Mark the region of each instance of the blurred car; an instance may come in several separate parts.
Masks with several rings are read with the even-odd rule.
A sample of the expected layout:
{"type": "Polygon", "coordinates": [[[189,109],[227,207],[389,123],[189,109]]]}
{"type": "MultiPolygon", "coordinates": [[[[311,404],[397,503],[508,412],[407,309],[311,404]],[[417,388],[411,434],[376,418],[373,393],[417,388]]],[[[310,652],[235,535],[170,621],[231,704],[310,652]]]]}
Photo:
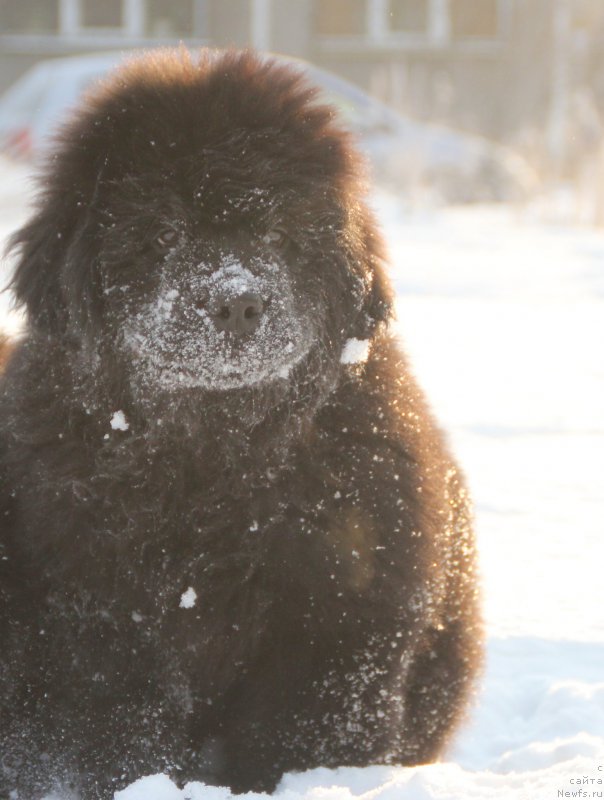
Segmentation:
{"type": "MultiPolygon", "coordinates": [[[[527,194],[533,181],[531,172],[523,160],[507,148],[479,137],[416,121],[399,114],[340,77],[301,60],[281,57],[307,72],[310,80],[321,88],[324,98],[339,109],[341,121],[355,136],[360,147],[368,157],[374,181],[408,199],[426,196],[441,202],[478,202],[518,200],[527,194]]],[[[110,53],[43,60],[30,68],[0,99],[0,151],[16,159],[36,160],[52,146],[52,134],[88,88],[124,59],[124,53],[110,53]]]]}
{"type": "Polygon", "coordinates": [[[121,56],[117,52],[90,56],[81,56],[43,60],[38,62],[20,77],[0,98],[0,151],[12,157],[28,159],[37,157],[50,146],[53,132],[71,108],[75,107],[87,88],[120,62],[121,56]]]}

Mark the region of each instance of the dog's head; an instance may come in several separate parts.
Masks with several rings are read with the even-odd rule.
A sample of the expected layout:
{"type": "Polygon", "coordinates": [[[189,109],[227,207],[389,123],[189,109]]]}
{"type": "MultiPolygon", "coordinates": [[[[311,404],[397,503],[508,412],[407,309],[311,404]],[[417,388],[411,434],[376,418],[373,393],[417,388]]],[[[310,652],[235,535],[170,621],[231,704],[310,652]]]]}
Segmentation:
{"type": "Polygon", "coordinates": [[[329,107],[317,103],[315,92],[292,66],[246,53],[207,54],[195,61],[182,51],[147,56],[118,71],[84,106],[63,132],[55,157],[49,165],[37,215],[14,240],[22,252],[13,284],[18,300],[27,306],[32,327],[76,343],[79,348],[103,348],[124,365],[135,388],[173,392],[194,388],[219,392],[289,379],[296,366],[319,353],[322,364],[338,364],[347,339],[370,339],[378,323],[389,316],[391,294],[381,268],[380,244],[362,197],[359,161],[329,107]]]}

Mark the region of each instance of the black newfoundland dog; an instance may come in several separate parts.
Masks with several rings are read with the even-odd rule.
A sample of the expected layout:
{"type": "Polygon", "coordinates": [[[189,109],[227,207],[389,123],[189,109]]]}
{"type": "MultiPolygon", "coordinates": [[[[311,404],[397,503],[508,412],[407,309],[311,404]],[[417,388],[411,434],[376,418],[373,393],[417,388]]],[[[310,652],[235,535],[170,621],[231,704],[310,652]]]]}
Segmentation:
{"type": "Polygon", "coordinates": [[[52,789],[66,797],[111,798],[114,790],[145,774],[166,772],[180,783],[195,779],[243,790],[272,790],[285,771],[378,763],[412,765],[437,759],[463,714],[481,652],[473,539],[464,484],[388,327],[392,301],[379,234],[363,199],[357,157],[333,116],[293,67],[245,53],[207,54],[198,59],[170,51],[132,62],[90,98],[66,129],[43,177],[37,213],[14,240],[20,256],[12,287],[30,319],[26,336],[14,348],[2,378],[0,408],[0,796],[36,800],[52,789]]]}

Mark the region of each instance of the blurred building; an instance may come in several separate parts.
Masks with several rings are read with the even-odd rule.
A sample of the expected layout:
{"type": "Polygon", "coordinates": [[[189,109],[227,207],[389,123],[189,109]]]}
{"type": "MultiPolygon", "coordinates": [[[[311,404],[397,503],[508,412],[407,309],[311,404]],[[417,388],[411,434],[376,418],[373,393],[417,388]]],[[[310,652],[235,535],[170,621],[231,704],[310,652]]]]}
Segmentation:
{"type": "Polygon", "coordinates": [[[604,0],[0,0],[0,91],[38,59],[74,53],[164,45],[182,41],[192,45],[247,46],[304,57],[355,82],[397,108],[422,119],[443,121],[505,141],[532,124],[549,125],[555,135],[556,118],[562,113],[572,76],[592,58],[594,31],[602,31],[604,0]]]}

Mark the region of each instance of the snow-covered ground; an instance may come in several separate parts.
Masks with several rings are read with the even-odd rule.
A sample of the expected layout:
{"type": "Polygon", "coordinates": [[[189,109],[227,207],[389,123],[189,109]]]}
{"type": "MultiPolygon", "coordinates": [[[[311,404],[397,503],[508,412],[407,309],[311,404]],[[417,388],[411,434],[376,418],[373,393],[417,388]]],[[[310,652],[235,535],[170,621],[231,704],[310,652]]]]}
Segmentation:
{"type": "MultiPolygon", "coordinates": [[[[465,469],[474,495],[482,561],[488,641],[487,667],[477,702],[446,763],[411,769],[384,767],[316,771],[285,776],[273,797],[283,800],[549,800],[560,797],[604,797],[604,234],[540,225],[510,209],[463,209],[404,216],[394,198],[381,196],[376,201],[391,250],[398,305],[398,327],[418,373],[465,469]]],[[[229,790],[193,784],[181,791],[164,776],[151,776],[118,793],[115,800],[228,800],[229,790]]],[[[24,217],[27,182],[22,171],[0,162],[0,238],[4,238],[24,217]]],[[[0,318],[7,320],[6,300],[0,300],[0,318]]],[[[267,797],[248,793],[248,800],[267,797]]]]}

